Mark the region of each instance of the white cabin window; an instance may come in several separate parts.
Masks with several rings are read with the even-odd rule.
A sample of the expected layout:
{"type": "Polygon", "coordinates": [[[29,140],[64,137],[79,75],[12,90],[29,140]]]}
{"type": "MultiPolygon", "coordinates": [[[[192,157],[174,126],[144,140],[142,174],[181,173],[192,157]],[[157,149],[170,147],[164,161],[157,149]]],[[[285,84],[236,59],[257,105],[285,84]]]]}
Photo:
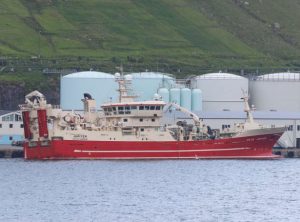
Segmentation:
{"type": "Polygon", "coordinates": [[[297,131],[300,131],[300,125],[297,125],[297,131]]]}
{"type": "Polygon", "coordinates": [[[0,128],[2,128],[2,124],[0,124],[0,128]]]}
{"type": "Polygon", "coordinates": [[[15,120],[16,122],[21,121],[22,121],[21,116],[17,114],[15,114],[15,120]]]}
{"type": "Polygon", "coordinates": [[[144,130],[144,128],[141,128],[140,131],[143,132],[144,130]]]}
{"type": "Polygon", "coordinates": [[[143,119],[141,117],[140,122],[143,122],[143,119]]]}
{"type": "Polygon", "coordinates": [[[14,121],[14,114],[9,114],[11,115],[7,115],[2,117],[2,121],[14,121]]]}
{"type": "Polygon", "coordinates": [[[128,122],[128,119],[123,119],[123,122],[128,122]]]}
{"type": "Polygon", "coordinates": [[[155,122],[155,119],[151,119],[152,122],[155,122]]]}
{"type": "Polygon", "coordinates": [[[9,124],[9,128],[13,128],[13,124],[9,124]]]}
{"type": "Polygon", "coordinates": [[[287,129],[287,131],[293,131],[293,125],[289,125],[287,129]]]}
{"type": "Polygon", "coordinates": [[[24,125],[22,124],[20,124],[20,128],[24,128],[24,125]]]}
{"type": "Polygon", "coordinates": [[[120,114],[124,114],[124,107],[118,107],[118,113],[120,114]]]}
{"type": "Polygon", "coordinates": [[[223,124],[222,126],[222,130],[229,129],[230,127],[231,126],[227,124],[223,124]]]}

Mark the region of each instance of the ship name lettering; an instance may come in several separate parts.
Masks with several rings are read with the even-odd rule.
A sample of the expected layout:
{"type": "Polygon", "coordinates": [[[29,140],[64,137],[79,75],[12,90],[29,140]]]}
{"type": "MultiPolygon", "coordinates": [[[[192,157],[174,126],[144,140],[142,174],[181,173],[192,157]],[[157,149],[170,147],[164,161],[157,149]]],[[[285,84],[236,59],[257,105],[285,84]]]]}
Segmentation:
{"type": "Polygon", "coordinates": [[[79,134],[74,134],[73,137],[74,140],[87,140],[87,135],[79,134]]]}

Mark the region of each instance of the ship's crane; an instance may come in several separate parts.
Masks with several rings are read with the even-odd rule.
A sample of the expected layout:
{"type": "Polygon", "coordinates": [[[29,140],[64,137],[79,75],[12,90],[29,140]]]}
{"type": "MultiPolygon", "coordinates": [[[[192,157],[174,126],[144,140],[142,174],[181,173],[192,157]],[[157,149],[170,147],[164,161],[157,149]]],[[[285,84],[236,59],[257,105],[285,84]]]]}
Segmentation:
{"type": "Polygon", "coordinates": [[[195,124],[195,126],[200,127],[202,127],[202,122],[198,116],[194,113],[183,107],[182,107],[179,105],[175,103],[169,103],[166,105],[167,109],[168,109],[172,107],[174,107],[178,109],[180,111],[189,115],[193,120],[195,124]]]}

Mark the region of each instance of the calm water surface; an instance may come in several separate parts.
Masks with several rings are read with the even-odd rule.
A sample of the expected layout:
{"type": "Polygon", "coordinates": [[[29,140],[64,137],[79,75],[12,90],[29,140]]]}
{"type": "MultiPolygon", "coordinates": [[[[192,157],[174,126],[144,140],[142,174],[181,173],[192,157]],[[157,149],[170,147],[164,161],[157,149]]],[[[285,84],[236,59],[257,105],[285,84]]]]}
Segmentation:
{"type": "Polygon", "coordinates": [[[122,221],[281,221],[300,221],[300,159],[286,159],[271,161],[209,160],[167,161],[25,161],[21,159],[0,159],[0,221],[122,221]]]}

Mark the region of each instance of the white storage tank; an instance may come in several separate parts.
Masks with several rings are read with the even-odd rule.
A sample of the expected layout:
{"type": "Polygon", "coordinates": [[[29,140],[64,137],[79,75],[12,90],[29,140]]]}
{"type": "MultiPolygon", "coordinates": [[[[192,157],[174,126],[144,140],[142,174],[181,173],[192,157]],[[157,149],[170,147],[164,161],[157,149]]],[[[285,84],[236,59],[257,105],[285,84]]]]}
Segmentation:
{"type": "Polygon", "coordinates": [[[135,95],[139,97],[135,100],[141,101],[148,100],[152,100],[155,93],[158,93],[159,88],[169,88],[173,85],[175,84],[175,79],[171,76],[170,75],[157,72],[143,72],[139,73],[133,73],[126,75],[125,74],[125,78],[131,78],[132,82],[132,89],[135,95]]]}
{"type": "Polygon", "coordinates": [[[225,110],[238,111],[242,111],[244,108],[244,104],[241,98],[243,94],[242,90],[248,91],[248,79],[234,74],[227,73],[223,73],[210,73],[195,77],[192,79],[191,84],[192,88],[196,88],[201,89],[203,98],[203,111],[221,111],[225,110]]]}
{"type": "Polygon", "coordinates": [[[98,108],[103,103],[110,101],[118,101],[118,94],[116,90],[118,89],[118,85],[115,81],[115,76],[107,73],[91,71],[84,71],[86,72],[71,73],[73,74],[66,75],[61,78],[60,100],[60,104],[62,109],[71,110],[83,110],[83,104],[81,100],[84,93],[89,93],[96,101],[98,108]]]}
{"type": "Polygon", "coordinates": [[[191,107],[192,111],[202,111],[202,91],[199,89],[192,89],[191,99],[192,101],[191,107]]]}
{"type": "Polygon", "coordinates": [[[159,96],[161,96],[162,101],[167,102],[165,103],[169,103],[169,99],[170,95],[169,94],[169,90],[166,88],[160,88],[158,91],[159,96]]]}
{"type": "Polygon", "coordinates": [[[282,72],[284,73],[275,73],[262,75],[255,78],[251,79],[250,84],[250,104],[253,104],[257,110],[268,111],[268,110],[275,111],[281,111],[300,112],[300,74],[298,73],[282,72]]]}
{"type": "Polygon", "coordinates": [[[191,90],[188,88],[181,88],[180,93],[180,105],[185,108],[189,110],[191,110],[191,90]]]}
{"type": "Polygon", "coordinates": [[[170,91],[170,102],[171,102],[175,103],[179,105],[181,104],[180,95],[180,88],[171,88],[170,91]]]}

